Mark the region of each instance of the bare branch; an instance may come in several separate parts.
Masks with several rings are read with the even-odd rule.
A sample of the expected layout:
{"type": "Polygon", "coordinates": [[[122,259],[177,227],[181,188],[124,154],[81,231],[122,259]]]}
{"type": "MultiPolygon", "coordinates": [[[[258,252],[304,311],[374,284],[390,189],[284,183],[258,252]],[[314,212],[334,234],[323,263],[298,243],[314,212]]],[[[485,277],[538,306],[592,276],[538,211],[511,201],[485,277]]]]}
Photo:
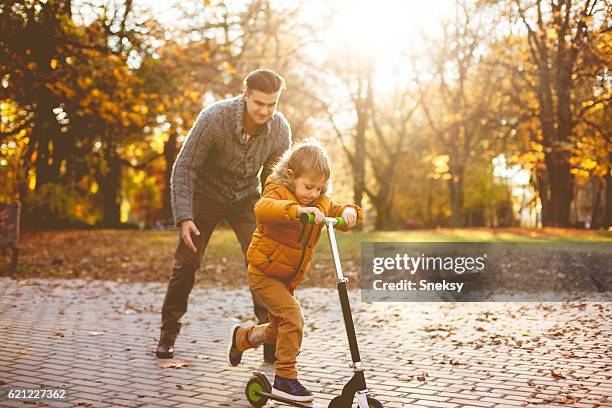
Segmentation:
{"type": "Polygon", "coordinates": [[[138,170],[143,170],[148,166],[155,160],[161,157],[163,157],[163,153],[159,153],[152,156],[151,156],[137,164],[134,164],[130,161],[122,158],[118,158],[118,161],[123,165],[138,170]]]}
{"type": "Polygon", "coordinates": [[[319,103],[325,112],[331,125],[334,130],[349,161],[352,167],[354,167],[354,155],[345,142],[343,133],[338,127],[335,121],[333,114],[329,108],[328,104],[316,95],[310,93],[303,89],[300,89],[299,92],[314,100],[315,102],[319,103]]]}

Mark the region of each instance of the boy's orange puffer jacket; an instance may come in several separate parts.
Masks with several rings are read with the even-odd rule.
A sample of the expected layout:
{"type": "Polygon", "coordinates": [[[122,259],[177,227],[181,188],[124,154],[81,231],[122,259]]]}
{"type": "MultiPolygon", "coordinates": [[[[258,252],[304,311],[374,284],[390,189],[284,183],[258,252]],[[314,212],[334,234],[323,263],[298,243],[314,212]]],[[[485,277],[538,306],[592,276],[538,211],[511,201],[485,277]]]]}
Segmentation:
{"type": "MultiPolygon", "coordinates": [[[[268,179],[262,198],[255,204],[255,214],[257,222],[257,227],[247,252],[250,273],[263,274],[280,279],[294,289],[303,278],[312,257],[314,247],[320,237],[323,224],[315,224],[307,225],[304,231],[297,215],[297,208],[299,204],[295,195],[284,186],[268,179]]],[[[335,204],[326,195],[321,195],[312,206],[316,206],[327,216],[332,217],[341,216],[345,206],[335,204]]],[[[356,209],[358,217],[358,223],[361,223],[363,218],[361,209],[355,205],[347,205],[356,209]]],[[[348,228],[337,228],[344,231],[348,228]]]]}

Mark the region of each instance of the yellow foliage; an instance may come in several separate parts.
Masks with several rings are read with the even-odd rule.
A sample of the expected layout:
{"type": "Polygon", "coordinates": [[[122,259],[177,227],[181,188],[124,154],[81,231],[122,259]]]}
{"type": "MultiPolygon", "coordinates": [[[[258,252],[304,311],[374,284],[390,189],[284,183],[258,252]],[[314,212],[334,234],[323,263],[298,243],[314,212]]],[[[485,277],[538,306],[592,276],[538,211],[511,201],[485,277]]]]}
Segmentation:
{"type": "Polygon", "coordinates": [[[542,152],[543,150],[543,145],[534,141],[531,141],[531,149],[537,152],[542,152]]]}
{"type": "Polygon", "coordinates": [[[36,178],[32,171],[31,170],[28,174],[28,187],[30,190],[34,190],[36,187],[36,178]]]}
{"type": "Polygon", "coordinates": [[[81,89],[85,89],[89,87],[92,83],[93,82],[91,78],[87,77],[80,77],[77,79],[77,83],[78,85],[81,89]]]}
{"type": "Polygon", "coordinates": [[[78,203],[75,206],[74,211],[75,215],[79,218],[82,218],[84,214],[82,205],[78,203]]]}
{"type": "Polygon", "coordinates": [[[581,163],[581,167],[585,169],[586,170],[590,170],[594,169],[597,165],[597,162],[589,158],[587,158],[581,163]]]}
{"type": "Polygon", "coordinates": [[[119,111],[119,109],[116,103],[109,101],[104,101],[103,103],[102,101],[101,108],[105,111],[111,113],[117,114],[119,111]]]}
{"type": "Polygon", "coordinates": [[[196,91],[190,91],[189,94],[190,97],[193,102],[196,102],[200,97],[200,93],[196,91]]]}
{"type": "Polygon", "coordinates": [[[46,84],[46,87],[52,91],[53,92],[57,94],[58,92],[68,97],[68,98],[72,98],[76,96],[76,93],[72,88],[65,84],[61,82],[57,82],[53,84],[46,84]]]}
{"type": "Polygon", "coordinates": [[[122,81],[124,78],[124,76],[120,68],[117,67],[113,69],[113,74],[115,78],[119,81],[122,81]]]}
{"type": "Polygon", "coordinates": [[[158,153],[162,153],[164,149],[164,144],[167,139],[167,135],[163,133],[159,132],[156,132],[153,137],[153,138],[150,143],[150,147],[155,151],[158,153]]]}
{"type": "Polygon", "coordinates": [[[437,156],[432,158],[432,164],[437,167],[446,166],[449,160],[449,155],[439,155],[437,156]]]}
{"type": "Polygon", "coordinates": [[[236,68],[230,64],[226,61],[223,64],[224,69],[230,74],[235,74],[238,72],[237,68],[236,68]]]}

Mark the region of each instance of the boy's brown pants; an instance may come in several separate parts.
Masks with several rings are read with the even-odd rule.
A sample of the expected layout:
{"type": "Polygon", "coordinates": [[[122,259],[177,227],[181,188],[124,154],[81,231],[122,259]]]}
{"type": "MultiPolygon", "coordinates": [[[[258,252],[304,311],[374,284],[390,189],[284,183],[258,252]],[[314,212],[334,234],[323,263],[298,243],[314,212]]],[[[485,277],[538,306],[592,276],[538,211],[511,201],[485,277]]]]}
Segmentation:
{"type": "Polygon", "coordinates": [[[297,364],[296,360],[299,353],[303,337],[304,321],[301,309],[292,292],[286,284],[274,278],[259,274],[257,270],[253,273],[254,267],[249,265],[248,281],[251,289],[265,304],[269,313],[269,323],[240,328],[236,334],[236,347],[241,351],[257,347],[264,343],[276,343],[275,365],[276,375],[287,378],[297,379],[297,364]]]}

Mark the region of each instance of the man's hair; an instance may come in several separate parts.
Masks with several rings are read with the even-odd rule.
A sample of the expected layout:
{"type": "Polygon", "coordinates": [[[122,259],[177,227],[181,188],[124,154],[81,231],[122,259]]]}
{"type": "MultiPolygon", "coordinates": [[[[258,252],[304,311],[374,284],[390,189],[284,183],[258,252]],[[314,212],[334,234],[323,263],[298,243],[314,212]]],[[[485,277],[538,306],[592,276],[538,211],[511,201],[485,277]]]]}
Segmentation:
{"type": "Polygon", "coordinates": [[[267,94],[273,94],[281,90],[284,90],[286,84],[284,79],[280,75],[273,71],[268,69],[258,69],[248,74],[246,78],[244,79],[243,84],[247,93],[257,90],[267,94]]]}

